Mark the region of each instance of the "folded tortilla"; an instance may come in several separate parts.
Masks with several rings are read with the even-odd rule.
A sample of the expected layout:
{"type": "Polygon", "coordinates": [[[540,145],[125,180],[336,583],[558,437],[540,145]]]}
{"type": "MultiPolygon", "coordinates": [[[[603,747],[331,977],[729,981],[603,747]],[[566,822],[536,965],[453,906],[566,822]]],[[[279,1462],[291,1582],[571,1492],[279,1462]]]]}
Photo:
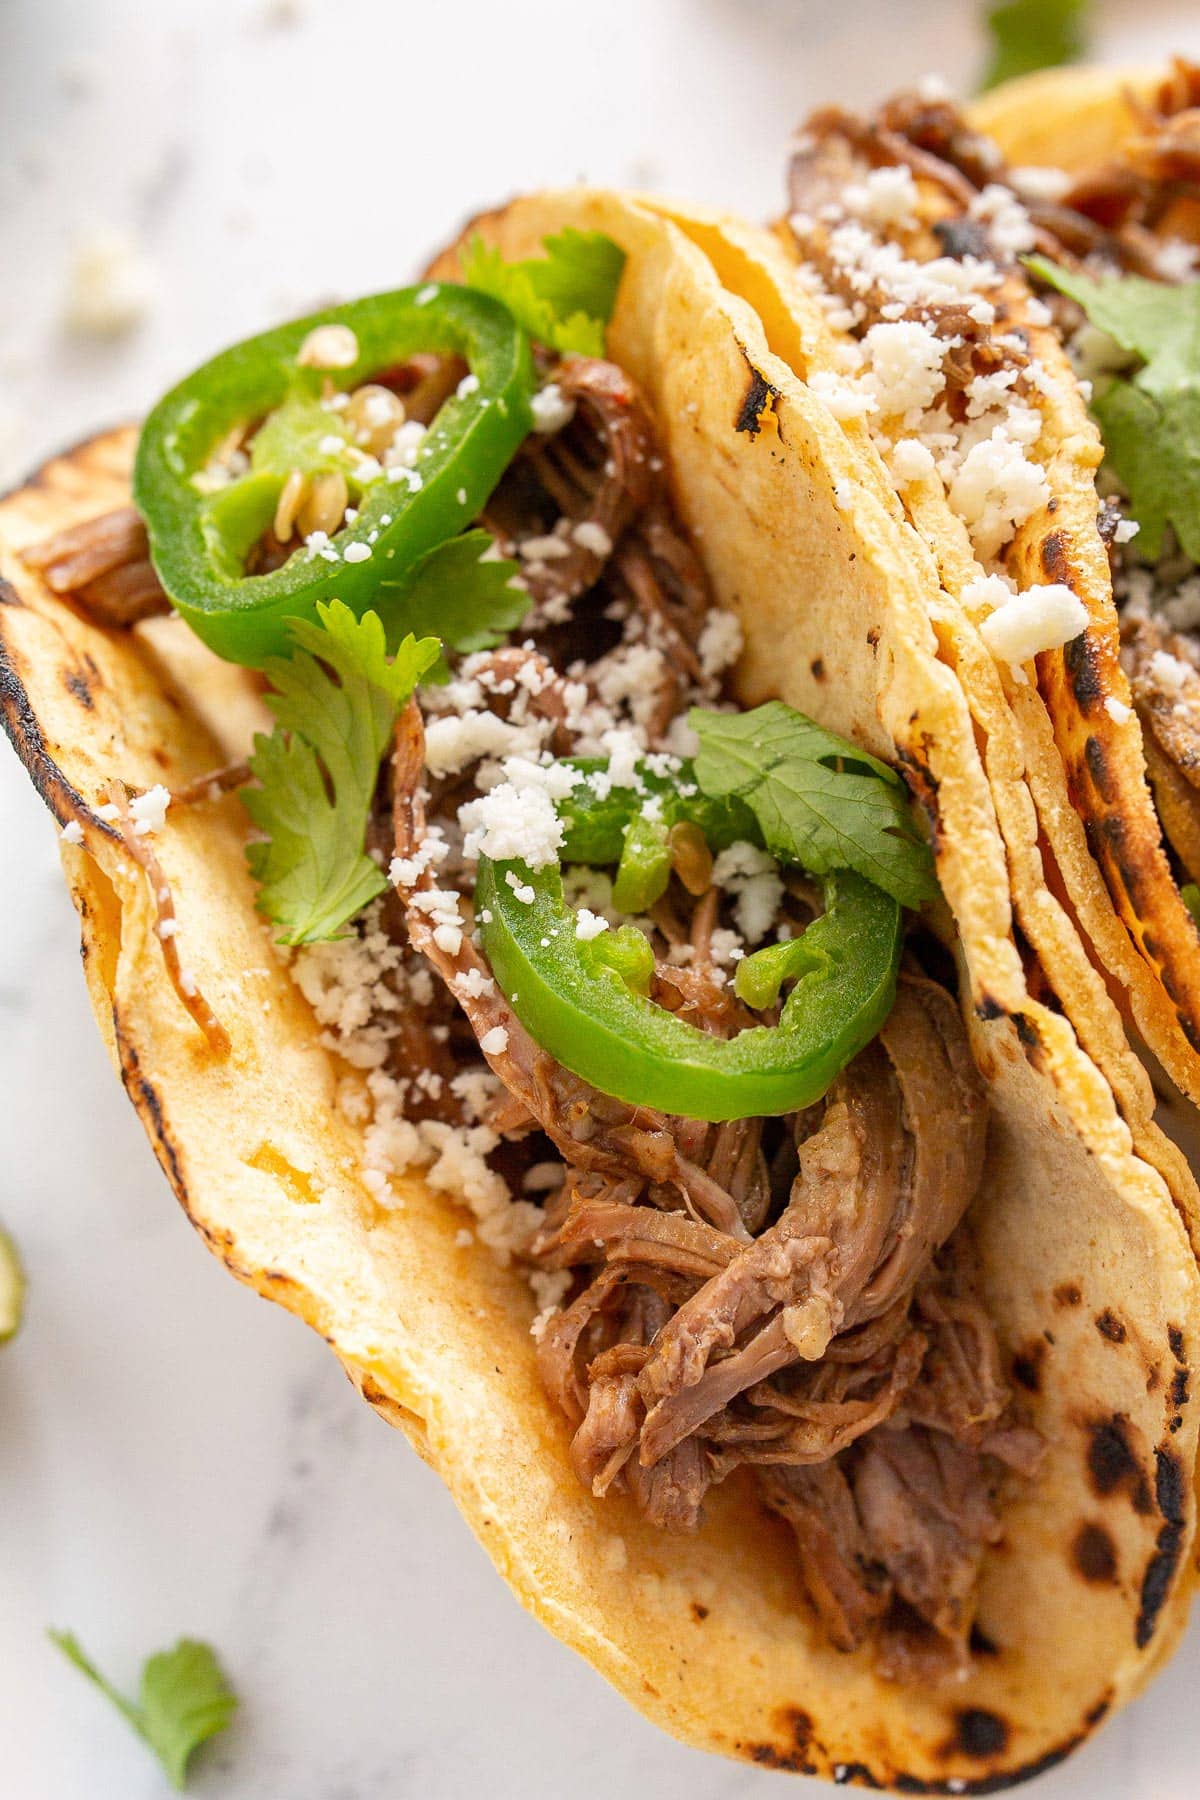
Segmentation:
{"type": "Polygon", "coordinates": [[[95,808],[109,779],[177,788],[242,753],[265,717],[256,678],[211,656],[177,619],[108,631],[52,592],[20,560],[20,550],[126,500],[133,432],[110,433],[52,461],[0,506],[0,703],[11,738],[57,820],[82,824],[84,845],[62,845],[94,1009],[115,1065],[181,1204],[229,1270],[325,1335],[361,1392],[441,1474],[470,1525],[522,1602],[653,1720],[689,1743],[777,1768],[920,1792],[989,1791],[1056,1763],[1142,1685],[1180,1637],[1191,1584],[1197,1415],[1191,1376],[1200,1337],[1200,1284],[1183,1221],[1195,1191],[1146,1120],[1136,1128],[1067,1018],[1039,999],[1012,933],[1005,846],[971,711],[949,652],[958,626],[926,605],[928,554],[857,443],[797,378],[787,313],[766,284],[781,256],[754,233],[601,194],[541,195],[480,223],[509,256],[527,255],[564,223],[607,231],[629,254],[608,347],[654,408],[678,514],[690,528],[720,604],[737,609],[747,636],[746,697],[775,693],[902,762],[928,812],[941,880],[954,916],[972,1040],[992,1109],[986,1168],[972,1218],[986,1304],[1047,1455],[1041,1475],[1006,1498],[1003,1541],[987,1554],[970,1671],[949,1687],[884,1682],[870,1653],[833,1650],[803,1596],[790,1535],[737,1476],[715,1490],[696,1536],[656,1532],[622,1499],[593,1500],[568,1465],[568,1431],[539,1388],[529,1327],[535,1307],[523,1277],[459,1235],[464,1213],[419,1175],[396,1181],[400,1205],[384,1207],[361,1179],[362,1138],[334,1104],[341,1070],[256,911],[237,796],[174,811],[156,841],[194,976],[233,1040],[220,1058],[183,1010],[165,969],[146,880],[95,808]]]}
{"type": "MultiPolygon", "coordinates": [[[[1106,965],[1126,987],[1134,1020],[1153,1053],[1192,1100],[1200,1102],[1200,944],[1166,851],[1168,843],[1192,880],[1200,863],[1200,797],[1161,748],[1119,661],[1120,632],[1107,556],[1097,553],[1094,444],[1074,460],[1063,488],[1064,513],[1034,529],[1024,549],[1027,567],[1061,567],[1088,606],[1089,624],[1083,648],[1039,659],[1039,683],[1053,729],[1054,748],[1106,885],[1113,921],[1090,885],[1079,915],[1106,965]]],[[[1149,131],[1160,93],[1166,112],[1194,100],[1187,66],[1153,70],[1068,69],[1048,71],[1007,84],[972,107],[972,124],[993,139],[1011,166],[1050,166],[1079,174],[1100,168],[1149,131]]],[[[1077,420],[1082,405],[1073,394],[1070,403],[1077,420]]]]}
{"type": "MultiPolygon", "coordinates": [[[[888,465],[863,417],[842,416],[839,427],[857,454],[860,478],[892,512],[897,536],[897,584],[918,589],[916,605],[941,665],[955,672],[966,698],[1007,856],[1015,921],[1085,1049],[1112,1087],[1140,1154],[1160,1169],[1184,1211],[1195,1247],[1200,1244],[1190,1178],[1181,1153],[1152,1126],[1157,1097],[1130,1040],[1130,1026],[1186,1095],[1200,1098],[1200,945],[1167,856],[1147,777],[1143,736],[1123,670],[1107,552],[1099,532],[1096,479],[1103,446],[1065,352],[1019,265],[1008,264],[998,292],[1006,329],[1019,329],[1049,379],[1027,397],[1042,417],[1032,454],[1048,476],[1049,499],[1018,526],[1003,563],[1018,588],[1065,583],[1087,606],[1087,630],[1072,643],[1037,655],[1037,682],[995,657],[980,635],[986,612],[975,587],[988,570],[936,474],[918,477],[888,465]]],[[[707,248],[722,279],[755,304],[772,347],[804,385],[835,379],[850,334],[802,276],[812,237],[781,222],[775,248],[709,220],[702,228],[679,223],[707,248]]],[[[1000,90],[977,106],[972,123],[996,131],[1014,165],[1047,161],[1077,167],[1118,144],[1136,116],[1125,78],[1105,71],[1052,71],[1000,90]]],[[[922,259],[939,251],[931,236],[963,211],[917,153],[913,157],[918,210],[915,226],[880,233],[922,259]]],[[[860,122],[850,120],[842,153],[823,174],[834,200],[868,166],[900,161],[897,133],[872,140],[865,161],[850,154],[860,122]]],[[[894,726],[892,756],[907,760],[919,751],[919,720],[894,726]]],[[[887,599],[880,643],[913,630],[893,595],[887,599]]],[[[1180,809],[1183,796],[1159,782],[1159,807],[1180,809]]],[[[1011,1004],[1001,990],[976,995],[985,1007],[1011,1004]]],[[[1156,77],[1133,77],[1148,94],[1156,77]]],[[[820,705],[817,689],[797,703],[820,705]]]]}

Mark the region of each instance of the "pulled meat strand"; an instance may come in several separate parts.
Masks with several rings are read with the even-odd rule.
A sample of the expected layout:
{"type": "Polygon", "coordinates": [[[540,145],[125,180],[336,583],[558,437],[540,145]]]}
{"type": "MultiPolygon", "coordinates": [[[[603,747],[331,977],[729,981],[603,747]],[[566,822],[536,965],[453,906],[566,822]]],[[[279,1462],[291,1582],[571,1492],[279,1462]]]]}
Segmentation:
{"type": "Polygon", "coordinates": [[[852,1474],[853,1493],[862,1528],[897,1595],[963,1656],[970,1627],[983,1549],[999,1538],[999,1523],[990,1499],[987,1476],[978,1459],[947,1437],[913,1428],[901,1431],[884,1428],[865,1441],[852,1474]]]}
{"type": "MultiPolygon", "coordinates": [[[[798,155],[805,156],[811,145],[806,140],[819,144],[833,137],[841,139],[873,167],[896,165],[908,167],[915,177],[933,181],[944,189],[950,199],[965,209],[974,197],[975,186],[953,159],[944,154],[946,139],[928,131],[928,122],[920,135],[911,128],[917,123],[911,113],[894,111],[895,102],[891,108],[885,106],[874,118],[864,119],[837,105],[820,109],[808,118],[798,155]],[[929,134],[931,144],[922,143],[921,136],[929,134]]],[[[940,108],[930,109],[936,117],[940,108]]]]}
{"type": "Polygon", "coordinates": [[[796,1391],[783,1395],[772,1382],[759,1383],[749,1392],[755,1407],[753,1414],[720,1415],[708,1425],[708,1435],[716,1442],[736,1448],[726,1459],[716,1454],[712,1460],[718,1476],[739,1463],[804,1465],[829,1461],[894,1414],[919,1375],[929,1341],[918,1331],[909,1331],[896,1347],[889,1347],[868,1363],[855,1366],[820,1365],[814,1372],[807,1397],[796,1391]]]}
{"type": "MultiPolygon", "coordinates": [[[[1152,247],[1156,237],[1173,236],[1200,243],[1200,67],[1175,57],[1170,73],[1150,103],[1144,103],[1131,93],[1128,99],[1140,118],[1142,129],[1123,143],[1118,154],[1078,178],[1060,202],[1064,208],[1091,221],[1120,246],[1128,242],[1152,247]]],[[[1162,271],[1151,270],[1162,280],[1162,271]]]]}
{"type": "Polygon", "coordinates": [[[616,605],[645,618],[648,641],[664,652],[657,701],[646,727],[651,745],[658,744],[681,708],[688,683],[700,683],[703,674],[695,645],[710,604],[701,563],[670,514],[650,414],[631,379],[612,362],[569,356],[556,369],[554,379],[564,399],[575,404],[575,419],[549,438],[528,441],[481,517],[506,554],[523,555],[523,579],[536,608],[530,624],[537,635],[539,607],[549,630],[562,625],[564,608],[605,579],[616,605]]]}
{"type": "Polygon", "coordinates": [[[252,777],[249,758],[242,758],[225,764],[197,777],[178,788],[172,789],[171,800],[174,806],[189,805],[214,800],[245,785],[252,777]]]}
{"type": "Polygon", "coordinates": [[[891,1601],[891,1589],[860,1518],[851,1484],[841,1464],[832,1461],[810,1467],[786,1467],[764,1471],[760,1478],[766,1503],[793,1528],[804,1585],[835,1648],[848,1652],[860,1647],[881,1620],[891,1601]]]}
{"type": "Polygon", "coordinates": [[[1166,758],[1193,789],[1200,789],[1200,668],[1196,666],[1194,642],[1151,617],[1131,618],[1127,612],[1122,622],[1123,658],[1139,717],[1151,730],[1166,758]]]}
{"type": "Polygon", "coordinates": [[[129,505],[71,527],[21,551],[25,565],[41,575],[52,592],[78,601],[102,626],[128,627],[140,620],[169,611],[170,603],[152,567],[146,529],[136,509],[129,505]]]}
{"type": "Polygon", "coordinates": [[[662,478],[651,421],[634,383],[617,365],[594,357],[565,356],[553,375],[563,399],[576,407],[576,418],[552,435],[527,441],[481,518],[507,552],[521,554],[525,544],[537,545],[549,535],[546,502],[568,529],[559,534],[560,554],[523,557],[523,578],[535,604],[572,602],[594,585],[619,538],[652,497],[662,478]]]}
{"type": "Polygon", "coordinates": [[[172,891],[146,833],[137,833],[129,805],[128,791],[122,782],[112,780],[106,790],[108,800],[117,810],[116,824],[126,851],[144,872],[155,907],[156,919],[155,928],[168,974],[179,1000],[201,1030],[214,1054],[223,1058],[231,1050],[231,1038],[180,959],[177,932],[177,924],[172,891]]]}
{"type": "Polygon", "coordinates": [[[574,1266],[582,1261],[607,1259],[614,1265],[648,1263],[694,1279],[707,1280],[739,1255],[738,1241],[685,1214],[630,1204],[629,1196],[611,1188],[605,1197],[593,1198],[575,1185],[566,1219],[555,1231],[541,1234],[531,1245],[531,1255],[547,1268],[574,1266]]]}

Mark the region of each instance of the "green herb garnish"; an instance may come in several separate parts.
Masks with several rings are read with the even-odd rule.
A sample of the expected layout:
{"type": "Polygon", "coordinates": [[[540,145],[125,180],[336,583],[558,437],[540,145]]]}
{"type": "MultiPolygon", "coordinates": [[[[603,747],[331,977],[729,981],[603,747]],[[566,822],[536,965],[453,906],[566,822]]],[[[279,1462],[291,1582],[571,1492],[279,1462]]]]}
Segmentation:
{"type": "Polygon", "coordinates": [[[930,849],[919,833],[902,780],[892,769],[779,702],[770,702],[742,714],[726,714],[693,709],[688,717],[701,742],[695,762],[696,779],[705,793],[715,798],[739,797],[755,816],[767,850],[780,859],[821,875],[837,869],[853,869],[907,907],[916,907],[938,893],[930,849]]]}
{"type": "Polygon", "coordinates": [[[979,86],[985,90],[1040,69],[1073,62],[1085,54],[1091,0],[1002,0],[988,9],[985,20],[992,48],[979,86]]]}
{"type": "Polygon", "coordinates": [[[462,257],[462,282],[501,301],[536,341],[559,351],[600,357],[605,353],[605,327],[612,313],[625,258],[623,251],[605,234],[568,228],[544,239],[545,257],[515,262],[505,261],[499,250],[476,235],[468,243],[462,257]]]}
{"type": "Polygon", "coordinates": [[[290,631],[299,648],[291,657],[268,659],[264,669],[275,690],[266,699],[278,722],[272,736],[257,735],[250,767],[259,785],[242,792],[246,809],[267,840],[250,844],[246,856],[259,886],[258,909],[281,928],[280,942],[297,945],[336,937],[350,918],[386,888],[385,871],[365,853],[365,835],[381,763],[398,713],[441,652],[438,639],[406,637],[389,661],[382,621],[371,611],[359,618],[337,600],[317,606],[321,624],[295,620],[290,631]]]}
{"type": "Polygon", "coordinates": [[[185,1787],[190,1758],[201,1744],[229,1726],[238,1703],[212,1649],[202,1642],[183,1638],[172,1649],[152,1655],[143,1666],[137,1701],[131,1700],[117,1690],[94,1665],[72,1633],[49,1631],[49,1638],[111,1702],[156,1755],[177,1791],[185,1787]]]}
{"type": "Polygon", "coordinates": [[[436,636],[449,648],[463,654],[494,648],[524,619],[531,605],[529,591],[512,585],[520,565],[493,555],[495,541],[486,530],[474,529],[449,539],[427,554],[396,591],[385,587],[379,594],[379,607],[387,620],[391,639],[401,632],[419,637],[436,636]]]}
{"type": "Polygon", "coordinates": [[[1200,284],[1168,285],[1131,275],[1096,281],[1035,256],[1027,261],[1033,273],[1079,303],[1092,323],[1141,363],[1132,373],[1097,382],[1091,408],[1103,435],[1108,464],[1129,495],[1131,512],[1141,528],[1136,543],[1139,554],[1152,562],[1161,554],[1165,526],[1172,524],[1181,548],[1193,562],[1200,561],[1200,284]]]}

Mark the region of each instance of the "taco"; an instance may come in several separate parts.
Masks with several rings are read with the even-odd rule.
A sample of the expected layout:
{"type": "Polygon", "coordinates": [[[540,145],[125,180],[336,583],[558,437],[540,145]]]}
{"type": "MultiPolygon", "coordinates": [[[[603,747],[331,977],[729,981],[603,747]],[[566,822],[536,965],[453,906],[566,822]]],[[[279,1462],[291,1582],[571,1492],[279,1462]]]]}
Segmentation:
{"type": "Polygon", "coordinates": [[[420,286],[336,309],[236,347],[171,391],[141,430],[111,433],[53,461],[0,506],[0,691],[10,736],[59,822],[95,1012],[117,1068],[181,1204],[232,1272],[321,1331],[364,1396],[432,1462],[517,1596],[648,1715],[688,1742],[771,1766],[920,1791],[988,1791],[1056,1762],[1147,1679],[1182,1631],[1190,1588],[1200,1286],[1173,1186],[1137,1145],[1109,1084],[1053,1004],[1047,972],[1013,938],[998,823],[965,700],[896,551],[904,530],[828,407],[771,348],[760,314],[720,280],[708,232],[768,260],[768,240],[607,194],[543,195],[483,218],[420,286]],[[906,769],[920,812],[879,749],[902,716],[924,726],[906,769]],[[797,663],[806,607],[828,624],[823,651],[797,663]]]}
{"type": "MultiPolygon", "coordinates": [[[[1160,982],[1162,998],[1145,1031],[1149,1043],[1195,1100],[1192,1066],[1169,1052],[1171,1011],[1194,1050],[1198,1035],[1194,998],[1200,947],[1182,923],[1180,895],[1193,923],[1200,914],[1200,805],[1196,797],[1200,695],[1196,627],[1200,620],[1200,444],[1189,434],[1197,270],[1200,253],[1200,68],[1179,58],[1157,74],[1082,69],[1008,85],[977,107],[975,122],[1010,165],[1024,165],[1023,179],[1056,193],[1036,277],[1077,373],[1089,384],[1103,451],[1096,522],[1109,564],[1089,563],[1098,580],[1085,596],[1093,623],[1076,655],[1044,683],[1061,756],[1117,911],[1160,982]]],[[[1040,546],[1043,563],[1055,553],[1052,534],[1040,546]]]]}
{"type": "MultiPolygon", "coordinates": [[[[1146,535],[1120,499],[1111,452],[1099,501],[1095,479],[1105,451],[1071,357],[1113,355],[1129,377],[1139,359],[1083,324],[1091,272],[1137,270],[1139,280],[1180,281],[1194,242],[1194,176],[1186,162],[1196,77],[1181,63],[1162,81],[1058,70],[996,91],[967,120],[935,86],[897,97],[867,119],[830,107],[810,119],[792,155],[788,218],[778,228],[779,258],[728,240],[714,252],[725,280],[754,299],[774,348],[836,414],[869,479],[907,532],[907,575],[916,573],[945,664],[956,669],[971,710],[1008,854],[1016,923],[1085,1047],[1111,1083],[1139,1148],[1183,1196],[1187,1177],[1145,1130],[1156,1100],[1121,1020],[1193,1101],[1200,1093],[1200,944],[1183,885],[1199,847],[1188,792],[1185,706],[1154,679],[1186,676],[1166,614],[1132,636],[1139,608],[1124,613],[1126,675],[1110,567],[1151,552],[1185,588],[1191,564],[1173,565],[1173,538],[1151,506],[1146,535]],[[1052,143],[1060,169],[1044,167],[1052,143]]],[[[1129,468],[1132,410],[1157,405],[1132,380],[1110,376],[1107,406],[1129,468]]],[[[1196,471],[1172,436],[1165,452],[1184,490],[1196,471]]],[[[1149,578],[1138,563],[1131,589],[1140,596],[1149,578]]],[[[1132,585],[1118,566],[1118,599],[1132,585]]]]}

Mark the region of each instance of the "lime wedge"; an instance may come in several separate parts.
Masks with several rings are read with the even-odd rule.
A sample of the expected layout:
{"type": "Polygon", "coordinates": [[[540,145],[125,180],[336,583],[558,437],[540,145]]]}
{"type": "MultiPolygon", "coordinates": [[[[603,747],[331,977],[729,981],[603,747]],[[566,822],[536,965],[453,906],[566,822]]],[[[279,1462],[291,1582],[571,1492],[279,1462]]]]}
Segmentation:
{"type": "Polygon", "coordinates": [[[15,1245],[9,1235],[0,1227],[0,1343],[4,1343],[15,1335],[21,1325],[25,1291],[25,1277],[15,1245]]]}

